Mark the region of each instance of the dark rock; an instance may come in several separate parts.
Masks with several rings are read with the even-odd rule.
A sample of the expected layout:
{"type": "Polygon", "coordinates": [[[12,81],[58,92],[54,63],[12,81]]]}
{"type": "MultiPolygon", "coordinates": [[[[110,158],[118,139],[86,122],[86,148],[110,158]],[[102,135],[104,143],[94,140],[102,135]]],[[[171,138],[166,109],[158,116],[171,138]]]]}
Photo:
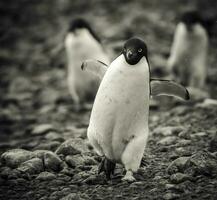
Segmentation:
{"type": "Polygon", "coordinates": [[[36,179],[44,181],[49,180],[55,179],[57,177],[52,173],[48,172],[44,171],[46,172],[41,172],[36,178],[36,179]]]}
{"type": "Polygon", "coordinates": [[[36,174],[42,172],[44,169],[43,163],[41,159],[37,158],[33,158],[21,164],[17,169],[20,171],[30,174],[36,174]]]}
{"type": "Polygon", "coordinates": [[[33,158],[33,156],[32,152],[26,150],[20,149],[14,149],[10,150],[2,154],[1,159],[2,163],[3,163],[8,166],[14,168],[18,167],[20,164],[32,158],[33,158]]]}
{"type": "Polygon", "coordinates": [[[91,185],[104,184],[106,180],[105,179],[103,176],[99,175],[98,176],[96,175],[92,175],[90,176],[83,181],[85,183],[89,185],[91,185]]]}

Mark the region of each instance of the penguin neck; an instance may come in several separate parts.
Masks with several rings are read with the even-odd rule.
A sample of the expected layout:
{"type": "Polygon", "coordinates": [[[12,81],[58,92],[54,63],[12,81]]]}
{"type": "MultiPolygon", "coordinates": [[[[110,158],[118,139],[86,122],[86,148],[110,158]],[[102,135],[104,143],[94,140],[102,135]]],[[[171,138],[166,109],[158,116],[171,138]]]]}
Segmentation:
{"type": "Polygon", "coordinates": [[[121,68],[125,68],[127,71],[127,69],[132,70],[130,69],[134,70],[132,69],[143,70],[141,71],[146,70],[144,71],[148,70],[149,72],[149,65],[146,58],[144,57],[142,57],[140,61],[136,64],[135,65],[131,65],[127,63],[123,54],[122,54],[114,60],[111,64],[112,65],[116,66],[115,67],[117,66],[121,68]]]}

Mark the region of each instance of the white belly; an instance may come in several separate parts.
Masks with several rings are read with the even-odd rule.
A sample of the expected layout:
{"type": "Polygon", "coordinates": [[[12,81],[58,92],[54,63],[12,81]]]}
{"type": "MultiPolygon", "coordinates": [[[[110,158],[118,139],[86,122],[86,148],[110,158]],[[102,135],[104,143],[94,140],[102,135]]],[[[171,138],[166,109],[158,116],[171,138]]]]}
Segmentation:
{"type": "Polygon", "coordinates": [[[95,99],[94,105],[92,110],[88,132],[88,136],[91,142],[94,139],[98,144],[102,150],[104,155],[113,160],[120,160],[123,152],[129,140],[130,140],[134,137],[138,137],[146,133],[147,135],[148,123],[149,101],[149,72],[148,65],[145,58],[142,58],[137,65],[129,65],[126,63],[123,55],[121,55],[111,64],[102,81],[95,99]]]}
{"type": "Polygon", "coordinates": [[[81,68],[82,62],[88,59],[93,59],[100,60],[106,63],[110,62],[109,61],[108,57],[104,51],[100,43],[93,38],[88,32],[85,31],[80,33],[82,35],[76,35],[76,36],[72,33],[67,35],[65,42],[66,51],[68,63],[68,83],[69,89],[72,94],[77,93],[79,97],[81,97],[87,93],[92,92],[96,94],[99,84],[99,79],[95,76],[92,75],[87,72],[82,71],[81,68]]]}

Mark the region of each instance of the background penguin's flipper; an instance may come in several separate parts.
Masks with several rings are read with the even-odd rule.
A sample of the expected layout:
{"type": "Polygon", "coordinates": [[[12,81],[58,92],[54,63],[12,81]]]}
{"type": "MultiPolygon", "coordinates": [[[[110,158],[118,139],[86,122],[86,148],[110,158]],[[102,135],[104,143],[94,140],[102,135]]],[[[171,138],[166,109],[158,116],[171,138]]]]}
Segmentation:
{"type": "Polygon", "coordinates": [[[181,98],[185,100],[189,100],[190,98],[188,90],[183,86],[173,81],[167,80],[165,80],[151,79],[150,85],[151,91],[151,95],[154,96],[158,96],[162,95],[173,96],[181,98]]]}
{"type": "Polygon", "coordinates": [[[89,59],[89,60],[84,61],[81,66],[81,68],[83,71],[87,71],[97,76],[101,79],[103,79],[104,75],[107,70],[108,66],[104,63],[100,61],[96,60],[89,59]]]}

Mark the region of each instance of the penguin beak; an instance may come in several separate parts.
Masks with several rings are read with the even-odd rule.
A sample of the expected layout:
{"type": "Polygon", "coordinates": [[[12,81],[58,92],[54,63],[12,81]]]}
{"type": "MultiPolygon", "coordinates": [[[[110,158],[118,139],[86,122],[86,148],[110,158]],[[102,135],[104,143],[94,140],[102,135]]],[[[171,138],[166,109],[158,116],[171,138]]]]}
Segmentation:
{"type": "Polygon", "coordinates": [[[133,56],[133,52],[130,50],[128,50],[126,54],[127,58],[127,59],[131,59],[133,56]]]}

